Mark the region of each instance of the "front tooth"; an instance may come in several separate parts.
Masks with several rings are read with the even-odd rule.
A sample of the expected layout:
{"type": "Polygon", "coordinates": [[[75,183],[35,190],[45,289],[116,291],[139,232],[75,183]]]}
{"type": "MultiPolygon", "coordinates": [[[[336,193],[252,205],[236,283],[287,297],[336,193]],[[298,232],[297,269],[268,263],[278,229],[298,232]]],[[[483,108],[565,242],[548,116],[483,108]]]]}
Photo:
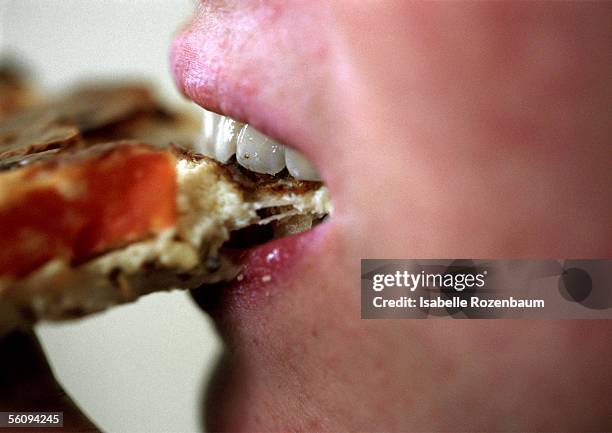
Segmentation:
{"type": "Polygon", "coordinates": [[[319,181],[321,180],[317,172],[312,164],[299,152],[288,147],[285,151],[285,163],[290,174],[295,178],[300,180],[315,181],[319,181]]]}
{"type": "Polygon", "coordinates": [[[210,111],[204,110],[202,120],[202,127],[200,136],[196,143],[195,150],[211,158],[215,158],[215,141],[217,134],[219,122],[221,120],[222,116],[210,111]]]}
{"type": "Polygon", "coordinates": [[[207,156],[215,159],[225,164],[236,152],[236,148],[237,138],[240,130],[243,126],[243,124],[227,117],[205,110],[204,109],[202,123],[202,131],[195,150],[207,156]]]}
{"type": "Polygon", "coordinates": [[[247,124],[240,132],[238,137],[236,158],[239,164],[252,171],[260,173],[264,173],[273,175],[281,171],[285,166],[285,148],[274,140],[264,135],[251,126],[247,124]]]}
{"type": "Polygon", "coordinates": [[[215,150],[214,155],[215,159],[225,164],[236,152],[237,148],[237,141],[239,133],[244,126],[243,124],[227,117],[222,116],[218,124],[217,134],[215,142],[215,150]]]}

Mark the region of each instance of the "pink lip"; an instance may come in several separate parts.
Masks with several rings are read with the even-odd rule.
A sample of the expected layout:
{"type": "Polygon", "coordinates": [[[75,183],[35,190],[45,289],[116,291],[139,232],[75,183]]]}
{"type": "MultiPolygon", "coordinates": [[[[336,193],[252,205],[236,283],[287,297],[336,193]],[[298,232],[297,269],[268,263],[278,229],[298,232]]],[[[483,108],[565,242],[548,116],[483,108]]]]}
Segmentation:
{"type": "Polygon", "coordinates": [[[325,222],[306,232],[269,242],[263,245],[247,250],[241,258],[242,270],[238,277],[228,283],[214,286],[206,286],[192,291],[192,295],[195,301],[219,323],[226,323],[230,315],[235,315],[241,310],[255,308],[267,302],[281,290],[287,282],[304,274],[305,259],[310,258],[324,249],[330,222],[325,222]]]}
{"type": "MultiPolygon", "coordinates": [[[[214,30],[203,35],[200,31],[187,29],[174,40],[171,59],[175,79],[184,95],[204,108],[252,125],[260,130],[285,144],[295,147],[308,154],[308,150],[304,145],[305,139],[298,128],[291,128],[290,117],[287,111],[279,108],[264,91],[269,89],[265,78],[254,72],[241,73],[236,64],[234,50],[227,46],[224,33],[218,34],[214,30]]],[[[232,31],[234,38],[240,38],[242,32],[232,31]]],[[[253,68],[257,69],[263,67],[253,62],[253,68]]]]}

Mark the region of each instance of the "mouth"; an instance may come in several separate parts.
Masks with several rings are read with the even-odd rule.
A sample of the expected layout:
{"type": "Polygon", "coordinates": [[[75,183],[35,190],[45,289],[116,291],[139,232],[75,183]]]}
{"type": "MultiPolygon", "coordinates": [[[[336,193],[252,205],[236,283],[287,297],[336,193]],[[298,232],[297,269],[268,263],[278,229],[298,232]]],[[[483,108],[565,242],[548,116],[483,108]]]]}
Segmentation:
{"type": "Polygon", "coordinates": [[[249,182],[261,189],[268,184],[278,189],[279,185],[298,185],[314,191],[319,201],[314,207],[315,213],[302,213],[299,205],[283,211],[282,206],[261,208],[258,212],[262,218],[258,225],[233,232],[223,247],[223,253],[235,257],[240,264],[240,271],[234,279],[228,282],[208,285],[192,290],[193,299],[213,317],[218,318],[237,308],[254,308],[258,304],[267,300],[286,283],[300,276],[297,269],[304,260],[320,251],[329,228],[332,208],[327,189],[314,165],[300,151],[282,144],[250,125],[207,110],[203,110],[201,132],[190,148],[194,151],[215,160],[229,169],[243,182],[249,182]]]}
{"type": "MultiPolygon", "coordinates": [[[[335,117],[325,91],[330,75],[327,65],[334,51],[326,38],[310,37],[304,40],[302,35],[310,35],[314,28],[309,18],[320,11],[306,11],[261,3],[246,4],[235,8],[207,2],[202,2],[194,19],[174,38],[171,54],[172,73],[179,89],[188,98],[207,111],[202,114],[204,128],[195,150],[257,178],[289,179],[321,185],[328,190],[334,204],[345,197],[345,180],[339,175],[344,159],[335,146],[336,123],[327,120],[335,117]]],[[[194,292],[194,297],[206,310],[220,314],[236,307],[250,308],[263,301],[273,301],[275,293],[316,283],[312,269],[323,269],[324,262],[338,245],[337,229],[340,215],[335,211],[334,216],[325,218],[323,223],[309,225],[297,220],[293,228],[267,241],[242,251],[242,271],[232,282],[216,287],[204,287],[194,292]]],[[[337,208],[346,208],[346,202],[337,208]]]]}

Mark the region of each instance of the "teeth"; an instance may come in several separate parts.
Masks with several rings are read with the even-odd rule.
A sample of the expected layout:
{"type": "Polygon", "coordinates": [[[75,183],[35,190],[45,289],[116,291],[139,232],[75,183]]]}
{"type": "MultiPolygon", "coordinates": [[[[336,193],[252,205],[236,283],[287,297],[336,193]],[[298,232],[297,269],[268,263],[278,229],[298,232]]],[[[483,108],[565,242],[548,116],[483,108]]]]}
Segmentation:
{"type": "Polygon", "coordinates": [[[318,174],[313,166],[302,154],[295,150],[288,148],[285,151],[285,160],[286,166],[289,172],[294,178],[302,180],[317,181],[321,180],[318,174]]]}
{"type": "Polygon", "coordinates": [[[238,163],[250,170],[258,173],[275,174],[283,170],[285,166],[285,148],[274,140],[264,135],[251,126],[247,124],[240,132],[237,144],[237,159],[238,163]]]}
{"type": "Polygon", "coordinates": [[[195,146],[195,150],[207,156],[226,164],[235,153],[239,164],[251,171],[273,175],[278,173],[286,167],[293,177],[300,180],[320,181],[318,174],[313,166],[300,152],[284,146],[263,134],[251,126],[236,121],[230,118],[208,111],[204,109],[201,135],[195,146]]]}
{"type": "Polygon", "coordinates": [[[218,121],[222,116],[215,113],[204,110],[202,120],[202,130],[200,136],[195,145],[195,150],[209,157],[214,158],[215,156],[215,138],[217,134],[218,126],[218,121]]]}
{"type": "Polygon", "coordinates": [[[219,123],[219,126],[217,138],[215,146],[215,158],[221,162],[225,163],[236,153],[237,145],[237,141],[240,131],[244,128],[244,124],[236,121],[225,116],[219,123]]]}
{"type": "Polygon", "coordinates": [[[245,124],[243,124],[227,117],[219,115],[215,113],[204,110],[202,126],[202,133],[198,144],[196,150],[203,154],[219,161],[225,164],[236,152],[238,134],[245,124]]]}

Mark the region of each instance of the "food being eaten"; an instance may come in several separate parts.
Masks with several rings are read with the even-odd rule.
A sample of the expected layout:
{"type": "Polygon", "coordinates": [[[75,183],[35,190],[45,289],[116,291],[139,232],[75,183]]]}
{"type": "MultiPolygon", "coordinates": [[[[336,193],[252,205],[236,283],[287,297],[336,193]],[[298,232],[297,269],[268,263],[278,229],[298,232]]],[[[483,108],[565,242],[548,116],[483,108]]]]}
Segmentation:
{"type": "Polygon", "coordinates": [[[197,140],[188,141],[198,133],[185,116],[168,112],[155,105],[149,91],[136,92],[133,86],[86,89],[29,111],[19,113],[0,122],[0,131],[15,130],[20,137],[0,145],[0,273],[0,327],[46,319],[61,319],[80,316],[131,300],[150,292],[175,288],[190,288],[232,279],[241,270],[237,254],[241,247],[306,230],[330,213],[329,191],[320,182],[296,179],[284,167],[274,176],[249,171],[231,155],[221,162],[198,153],[197,140]],[[48,129],[57,126],[48,118],[54,118],[66,128],[74,128],[76,132],[54,141],[52,146],[37,146],[48,129]],[[129,95],[127,99],[118,104],[117,88],[129,95]],[[24,124],[18,121],[29,116],[36,121],[24,124]],[[176,134],[181,146],[171,139],[173,130],[176,134]],[[240,238],[249,238],[247,245],[240,238]],[[250,236],[240,236],[246,230],[250,236]]]}

